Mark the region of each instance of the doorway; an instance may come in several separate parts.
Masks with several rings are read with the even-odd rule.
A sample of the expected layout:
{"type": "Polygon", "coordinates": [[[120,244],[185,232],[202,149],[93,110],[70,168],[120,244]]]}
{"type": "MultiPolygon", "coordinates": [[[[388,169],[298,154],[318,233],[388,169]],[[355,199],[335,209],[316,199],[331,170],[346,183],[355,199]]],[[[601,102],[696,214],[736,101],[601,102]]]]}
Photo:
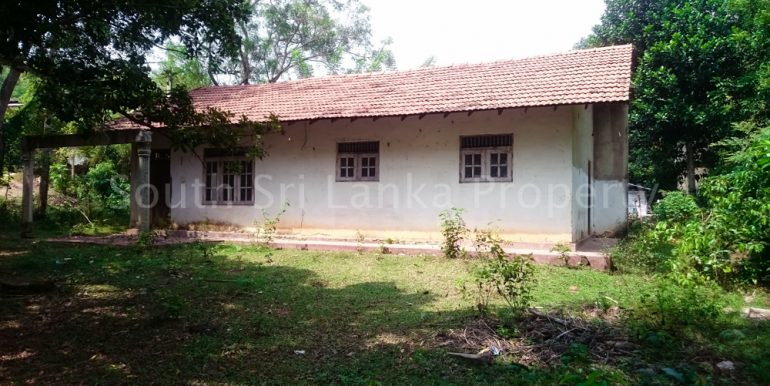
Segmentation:
{"type": "Polygon", "coordinates": [[[169,202],[171,195],[170,151],[166,149],[157,150],[153,149],[151,157],[150,168],[150,183],[156,188],[151,190],[150,202],[154,204],[151,210],[151,222],[153,227],[159,227],[161,228],[169,226],[170,216],[169,202]]]}

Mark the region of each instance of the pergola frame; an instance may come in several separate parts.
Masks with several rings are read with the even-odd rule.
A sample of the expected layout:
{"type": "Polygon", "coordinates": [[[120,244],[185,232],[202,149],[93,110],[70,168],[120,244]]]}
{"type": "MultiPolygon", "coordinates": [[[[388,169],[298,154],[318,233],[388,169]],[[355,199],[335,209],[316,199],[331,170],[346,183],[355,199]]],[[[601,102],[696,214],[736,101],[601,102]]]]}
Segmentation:
{"type": "Polygon", "coordinates": [[[23,137],[22,148],[23,178],[21,232],[21,237],[31,237],[33,226],[33,192],[34,170],[34,151],[38,149],[47,149],[67,147],[96,146],[102,146],[118,144],[131,144],[130,197],[130,226],[138,228],[142,232],[150,231],[151,222],[150,187],[150,161],[152,138],[152,134],[149,130],[141,129],[124,129],[99,131],[91,133],[60,135],[32,135],[23,137]]]}

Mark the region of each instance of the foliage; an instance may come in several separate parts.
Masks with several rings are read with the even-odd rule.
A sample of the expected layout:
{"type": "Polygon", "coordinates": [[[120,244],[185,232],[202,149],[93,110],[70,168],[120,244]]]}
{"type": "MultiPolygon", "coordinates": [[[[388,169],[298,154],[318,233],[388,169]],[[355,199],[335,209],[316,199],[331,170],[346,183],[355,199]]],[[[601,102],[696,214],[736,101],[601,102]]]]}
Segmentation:
{"type": "Polygon", "coordinates": [[[285,213],[288,208],[289,204],[287,201],[286,203],[282,204],[280,208],[276,214],[271,216],[264,208],[262,211],[262,215],[263,219],[260,225],[262,234],[262,240],[265,245],[269,245],[273,240],[275,234],[277,230],[277,226],[280,221],[281,216],[285,213]]]}
{"type": "Polygon", "coordinates": [[[704,179],[700,192],[709,215],[702,222],[692,226],[691,232],[683,239],[678,252],[682,255],[690,258],[706,275],[722,281],[737,278],[754,282],[770,282],[770,197],[770,126],[757,130],[750,125],[743,125],[738,128],[745,136],[729,139],[719,145],[729,153],[725,162],[730,171],[704,179]]]}
{"type": "Polygon", "coordinates": [[[459,208],[452,208],[441,211],[439,215],[441,226],[441,230],[444,240],[442,246],[442,251],[445,257],[450,258],[457,258],[465,255],[465,251],[461,244],[468,232],[465,222],[462,217],[463,210],[459,208]]]}
{"type": "Polygon", "coordinates": [[[500,296],[508,306],[514,315],[518,315],[527,308],[532,300],[532,288],[534,284],[534,270],[531,259],[531,255],[515,255],[509,258],[503,249],[499,238],[493,231],[481,231],[476,234],[475,243],[478,255],[483,261],[473,268],[471,275],[473,283],[476,290],[477,307],[482,311],[486,309],[492,294],[500,296]]]}
{"type": "Polygon", "coordinates": [[[629,172],[632,180],[651,186],[658,183],[665,189],[674,189],[680,176],[693,173],[695,167],[712,168],[720,163],[710,144],[728,137],[730,123],[748,119],[758,120],[766,119],[770,57],[767,22],[770,18],[770,2],[766,0],[757,1],[687,0],[607,0],[607,7],[600,24],[595,27],[592,35],[581,41],[580,46],[597,46],[632,43],[635,47],[637,62],[633,80],[635,92],[631,103],[629,128],[630,158],[629,172]]]}
{"type": "Polygon", "coordinates": [[[641,224],[627,242],[617,250],[614,257],[621,267],[625,266],[668,272],[680,283],[698,283],[710,280],[723,284],[729,284],[738,281],[757,283],[770,283],[770,204],[770,128],[756,129],[749,125],[743,125],[738,127],[742,136],[721,142],[719,146],[725,151],[725,173],[702,179],[700,196],[704,208],[699,208],[693,198],[677,192],[667,194],[653,209],[654,218],[652,222],[641,224]]]}
{"type": "Polygon", "coordinates": [[[656,204],[653,209],[653,214],[658,221],[669,221],[679,223],[685,223],[691,220],[699,219],[700,215],[700,209],[693,196],[688,195],[680,191],[665,192],[664,198],[656,204]]]}
{"type": "Polygon", "coordinates": [[[216,46],[218,55],[235,54],[240,40],[234,29],[234,22],[247,16],[248,12],[239,1],[190,1],[174,0],[158,3],[131,0],[99,2],[81,1],[60,2],[44,1],[29,3],[4,3],[0,10],[0,24],[6,26],[0,40],[0,65],[37,75],[41,81],[38,90],[44,106],[64,121],[76,121],[83,128],[94,128],[111,119],[111,113],[119,112],[131,119],[135,117],[134,111],[143,111],[143,119],[137,121],[165,122],[156,118],[173,113],[179,116],[174,122],[186,121],[195,116],[182,116],[190,109],[176,108],[188,102],[183,93],[168,94],[157,87],[150,78],[145,56],[152,49],[172,37],[176,37],[190,53],[196,53],[204,46],[216,46]]]}
{"type": "Polygon", "coordinates": [[[567,244],[563,242],[557,242],[550,250],[551,252],[555,252],[559,253],[559,257],[563,262],[565,266],[569,267],[569,261],[570,257],[569,254],[573,249],[567,244]]]}
{"type": "Polygon", "coordinates": [[[160,68],[153,73],[153,78],[158,85],[170,89],[174,86],[180,86],[188,90],[194,89],[211,85],[212,83],[207,72],[206,66],[198,57],[190,57],[183,45],[172,42],[167,42],[164,48],[166,56],[164,61],[160,64],[160,68]]]}
{"type": "Polygon", "coordinates": [[[243,84],[275,82],[293,77],[311,77],[319,67],[330,73],[372,71],[395,67],[394,54],[387,48],[391,42],[386,39],[378,49],[371,43],[371,28],[369,18],[369,9],[358,0],[278,0],[269,2],[251,1],[252,16],[246,20],[238,21],[238,31],[242,39],[238,56],[224,65],[225,74],[243,84]]]}
{"type": "Polygon", "coordinates": [[[628,237],[611,251],[611,259],[613,270],[624,273],[667,273],[671,271],[671,260],[673,256],[674,242],[674,231],[667,222],[638,221],[632,224],[628,237]]]}
{"type": "MultiPolygon", "coordinates": [[[[95,2],[80,0],[67,2],[47,1],[3,3],[0,7],[0,25],[4,26],[0,35],[0,67],[11,68],[0,90],[0,115],[4,113],[10,93],[20,73],[32,74],[39,80],[35,88],[35,99],[46,112],[64,122],[69,122],[76,131],[92,131],[100,128],[120,115],[138,127],[155,128],[162,126],[181,133],[175,147],[186,150],[209,140],[225,137],[226,141],[214,141],[213,147],[229,145],[234,142],[233,137],[249,128],[261,135],[271,127],[216,109],[196,110],[184,86],[177,86],[170,90],[161,89],[151,78],[151,71],[146,58],[153,49],[172,39],[182,45],[187,56],[194,57],[203,49],[216,58],[236,55],[241,40],[235,30],[236,21],[245,19],[250,11],[241,1],[217,0],[171,0],[160,3],[135,0],[95,2]],[[218,136],[203,134],[195,127],[207,126],[218,136]]],[[[0,161],[4,151],[0,145],[0,161]]]]}
{"type": "Polygon", "coordinates": [[[652,332],[658,333],[662,331],[671,334],[684,334],[688,328],[708,328],[713,329],[717,326],[722,316],[725,305],[717,300],[718,289],[708,285],[691,285],[683,286],[673,281],[665,280],[658,283],[653,289],[642,294],[637,305],[631,308],[627,316],[633,327],[638,333],[645,334],[652,332]]]}
{"type": "Polygon", "coordinates": [[[73,207],[84,215],[88,222],[92,222],[92,217],[107,218],[117,215],[122,217],[127,211],[130,188],[129,183],[124,175],[120,175],[111,161],[107,160],[93,165],[85,174],[72,176],[66,165],[62,163],[55,163],[51,168],[51,182],[54,189],[62,195],[62,204],[73,207]]]}
{"type": "Polygon", "coordinates": [[[152,246],[155,242],[155,233],[151,231],[141,231],[137,239],[136,245],[141,248],[146,248],[152,246]]]}

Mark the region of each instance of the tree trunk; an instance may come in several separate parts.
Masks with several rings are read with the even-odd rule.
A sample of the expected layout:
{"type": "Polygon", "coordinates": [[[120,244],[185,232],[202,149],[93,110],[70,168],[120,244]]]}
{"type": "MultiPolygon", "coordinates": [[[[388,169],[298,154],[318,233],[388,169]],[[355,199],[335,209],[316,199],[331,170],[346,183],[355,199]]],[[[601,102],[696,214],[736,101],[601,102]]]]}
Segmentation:
{"type": "Polygon", "coordinates": [[[3,82],[2,87],[0,87],[0,178],[3,174],[5,157],[5,149],[6,139],[3,124],[6,111],[7,111],[11,96],[21,74],[21,71],[14,67],[10,67],[10,70],[3,82]]]}
{"type": "Polygon", "coordinates": [[[216,65],[211,62],[215,59],[213,57],[211,44],[208,45],[207,52],[207,57],[206,61],[207,73],[212,85],[217,86],[219,85],[214,74],[216,65]]]}
{"type": "Polygon", "coordinates": [[[42,218],[46,218],[50,178],[51,149],[42,149],[42,161],[40,165],[40,173],[39,196],[39,204],[37,212],[37,217],[42,218]]]}
{"type": "MultiPolygon", "coordinates": [[[[249,56],[243,43],[241,45],[239,51],[240,52],[241,70],[241,84],[245,85],[249,84],[252,71],[250,60],[249,56]]],[[[248,31],[244,22],[239,22],[239,26],[243,35],[242,38],[247,41],[248,37],[248,31]]]]}
{"type": "Polygon", "coordinates": [[[696,193],[695,169],[694,162],[694,157],[693,150],[691,141],[690,142],[685,143],[685,149],[686,165],[687,169],[686,173],[687,183],[687,192],[692,195],[696,193]]]}

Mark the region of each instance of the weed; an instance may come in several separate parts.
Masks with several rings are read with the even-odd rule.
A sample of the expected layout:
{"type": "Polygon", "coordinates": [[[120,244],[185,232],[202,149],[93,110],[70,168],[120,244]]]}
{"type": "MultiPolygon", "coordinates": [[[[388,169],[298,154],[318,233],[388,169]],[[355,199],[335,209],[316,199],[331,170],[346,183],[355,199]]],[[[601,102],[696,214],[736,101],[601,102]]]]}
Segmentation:
{"type": "Polygon", "coordinates": [[[80,236],[92,234],[94,233],[96,228],[93,223],[79,223],[73,225],[70,230],[70,235],[75,236],[80,236]]]}
{"type": "Polygon", "coordinates": [[[631,310],[629,316],[633,322],[632,324],[641,331],[664,331],[677,334],[683,333],[687,329],[692,326],[698,325],[701,330],[704,326],[715,327],[718,323],[723,313],[724,305],[718,303],[715,299],[716,288],[708,286],[682,286],[670,280],[660,282],[651,292],[642,294],[636,307],[631,310]]]}
{"type": "Polygon", "coordinates": [[[357,229],[355,238],[356,240],[356,249],[358,253],[363,253],[365,250],[362,244],[366,241],[365,236],[359,229],[358,231],[357,229]]]}
{"type": "Polygon", "coordinates": [[[150,231],[143,231],[139,233],[139,234],[136,245],[141,248],[145,248],[149,247],[153,245],[155,241],[155,236],[154,232],[150,231]]]}
{"type": "Polygon", "coordinates": [[[275,234],[277,230],[277,226],[280,221],[281,216],[285,213],[290,203],[286,202],[281,206],[279,210],[276,214],[272,216],[263,208],[262,213],[263,220],[261,224],[262,236],[262,240],[265,245],[269,245],[273,241],[275,234]]]}
{"type": "Polygon", "coordinates": [[[503,299],[516,316],[528,307],[532,299],[531,293],[534,282],[534,270],[531,260],[531,255],[514,255],[510,259],[500,245],[501,241],[497,235],[491,231],[481,231],[476,234],[476,246],[478,255],[483,261],[474,268],[472,274],[476,289],[477,306],[482,312],[486,307],[492,294],[497,294],[503,299]]]}
{"type": "Polygon", "coordinates": [[[459,208],[451,208],[443,211],[439,214],[442,234],[444,239],[442,247],[442,251],[447,258],[454,258],[463,257],[467,252],[462,248],[461,243],[468,232],[465,222],[462,217],[463,210],[459,208]]]}
{"type": "Polygon", "coordinates": [[[563,262],[565,267],[570,267],[569,261],[570,259],[569,253],[572,251],[571,247],[567,244],[563,242],[557,242],[550,250],[551,252],[555,252],[559,253],[559,257],[563,262]]]}

